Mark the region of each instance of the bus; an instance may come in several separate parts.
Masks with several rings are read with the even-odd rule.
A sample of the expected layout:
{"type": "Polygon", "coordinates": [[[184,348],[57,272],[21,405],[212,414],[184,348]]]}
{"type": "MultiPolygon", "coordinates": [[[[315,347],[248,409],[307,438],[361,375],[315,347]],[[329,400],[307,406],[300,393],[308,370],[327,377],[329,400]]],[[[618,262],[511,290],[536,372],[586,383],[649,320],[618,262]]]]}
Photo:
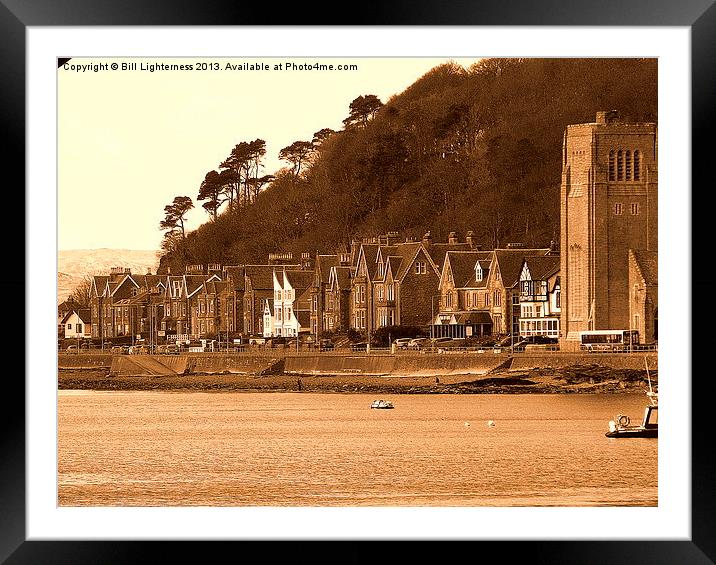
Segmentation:
{"type": "Polygon", "coordinates": [[[638,330],[591,330],[580,332],[580,348],[589,351],[628,351],[632,350],[634,346],[639,344],[639,334],[638,330]]]}

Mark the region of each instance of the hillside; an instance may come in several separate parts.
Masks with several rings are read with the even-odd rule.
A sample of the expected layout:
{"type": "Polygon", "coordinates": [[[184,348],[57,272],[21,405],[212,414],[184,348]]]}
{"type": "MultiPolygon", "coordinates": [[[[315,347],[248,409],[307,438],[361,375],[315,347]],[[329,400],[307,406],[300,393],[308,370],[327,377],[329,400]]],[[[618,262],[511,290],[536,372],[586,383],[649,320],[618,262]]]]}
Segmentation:
{"type": "Polygon", "coordinates": [[[58,285],[57,300],[58,304],[66,299],[83,280],[86,275],[107,274],[112,267],[119,266],[131,268],[133,273],[146,273],[148,269],[155,273],[159,262],[156,250],[103,249],[67,250],[58,250],[58,285]]]}
{"type": "Polygon", "coordinates": [[[287,251],[334,252],[353,238],[397,231],[406,236],[419,238],[429,229],[435,241],[445,240],[450,231],[457,231],[462,239],[469,229],[486,249],[517,241],[540,247],[559,240],[559,192],[563,133],[567,125],[594,121],[596,111],[616,109],[626,121],[657,121],[657,60],[635,59],[489,59],[467,69],[451,63],[434,68],[401,93],[361,113],[356,101],[346,101],[347,127],[304,144],[312,148],[297,167],[296,153],[290,167],[274,172],[275,178],[254,196],[207,218],[207,222],[185,237],[168,240],[160,268],[182,269],[183,264],[215,262],[227,263],[264,262],[269,252],[287,251]]]}

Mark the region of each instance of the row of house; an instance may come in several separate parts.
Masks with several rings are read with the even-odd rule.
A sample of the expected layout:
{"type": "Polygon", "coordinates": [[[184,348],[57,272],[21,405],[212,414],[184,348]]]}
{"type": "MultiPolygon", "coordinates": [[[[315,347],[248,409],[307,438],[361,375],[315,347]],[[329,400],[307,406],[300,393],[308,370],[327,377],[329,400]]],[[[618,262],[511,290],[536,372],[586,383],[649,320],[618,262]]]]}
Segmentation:
{"type": "Polygon", "coordinates": [[[86,320],[84,332],[97,339],[130,337],[166,340],[216,337],[291,337],[304,334],[316,336],[355,330],[367,336],[380,327],[401,325],[429,328],[435,336],[465,337],[509,333],[552,335],[559,331],[559,257],[555,248],[530,249],[514,244],[502,249],[483,251],[474,243],[471,231],[461,243],[453,231],[445,242],[434,242],[428,232],[421,240],[401,240],[395,231],[382,236],[364,239],[334,254],[303,255],[295,262],[291,253],[270,254],[267,264],[223,266],[219,264],[188,265],[182,274],[133,274],[130,269],[115,267],[107,274],[92,277],[90,310],[82,314],[86,320]]]}
{"type": "MultiPolygon", "coordinates": [[[[89,325],[94,339],[136,335],[201,337],[222,334],[229,336],[291,336],[355,330],[368,337],[379,327],[402,325],[428,328],[436,336],[466,337],[492,334],[559,336],[563,346],[578,347],[580,331],[604,329],[638,329],[643,341],[656,341],[658,324],[657,209],[657,153],[656,124],[623,123],[615,111],[599,111],[594,122],[567,126],[563,141],[560,248],[528,248],[514,243],[500,249],[482,250],[468,231],[463,241],[452,231],[445,242],[435,242],[428,231],[421,240],[403,239],[396,231],[357,242],[332,254],[303,255],[295,262],[291,253],[271,254],[264,265],[188,265],[184,274],[135,275],[123,267],[93,278],[89,325]]],[[[86,314],[75,313],[86,333],[86,314]]],[[[66,321],[77,330],[77,321],[66,321]]]]}

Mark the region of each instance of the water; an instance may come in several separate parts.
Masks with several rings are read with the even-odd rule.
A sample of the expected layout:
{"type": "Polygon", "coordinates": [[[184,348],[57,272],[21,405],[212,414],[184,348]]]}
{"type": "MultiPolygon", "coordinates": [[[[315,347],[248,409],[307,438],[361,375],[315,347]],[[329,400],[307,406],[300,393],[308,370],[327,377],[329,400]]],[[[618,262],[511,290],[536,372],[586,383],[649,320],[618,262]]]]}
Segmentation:
{"type": "Polygon", "coordinates": [[[58,498],[60,506],[616,506],[657,506],[657,441],[653,439],[606,439],[607,421],[618,413],[629,414],[634,423],[640,421],[646,398],[642,395],[385,395],[396,407],[392,410],[370,410],[375,395],[347,394],[279,393],[117,392],[59,391],[58,498]]]}

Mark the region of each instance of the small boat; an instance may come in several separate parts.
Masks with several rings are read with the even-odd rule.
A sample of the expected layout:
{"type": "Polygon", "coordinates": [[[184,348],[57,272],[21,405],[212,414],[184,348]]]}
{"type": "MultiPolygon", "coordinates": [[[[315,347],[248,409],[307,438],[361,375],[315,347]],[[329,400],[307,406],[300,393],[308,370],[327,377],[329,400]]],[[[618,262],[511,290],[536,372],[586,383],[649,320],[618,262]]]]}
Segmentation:
{"type": "Polygon", "coordinates": [[[649,379],[649,389],[646,393],[650,403],[645,407],[643,418],[640,425],[630,425],[630,418],[626,415],[619,415],[609,422],[609,430],[605,435],[610,438],[658,438],[658,394],[652,390],[649,374],[647,365],[647,375],[649,379]]]}
{"type": "Polygon", "coordinates": [[[372,402],[371,407],[373,409],[393,409],[394,407],[392,403],[392,402],[384,400],[376,400],[372,402]]]}

